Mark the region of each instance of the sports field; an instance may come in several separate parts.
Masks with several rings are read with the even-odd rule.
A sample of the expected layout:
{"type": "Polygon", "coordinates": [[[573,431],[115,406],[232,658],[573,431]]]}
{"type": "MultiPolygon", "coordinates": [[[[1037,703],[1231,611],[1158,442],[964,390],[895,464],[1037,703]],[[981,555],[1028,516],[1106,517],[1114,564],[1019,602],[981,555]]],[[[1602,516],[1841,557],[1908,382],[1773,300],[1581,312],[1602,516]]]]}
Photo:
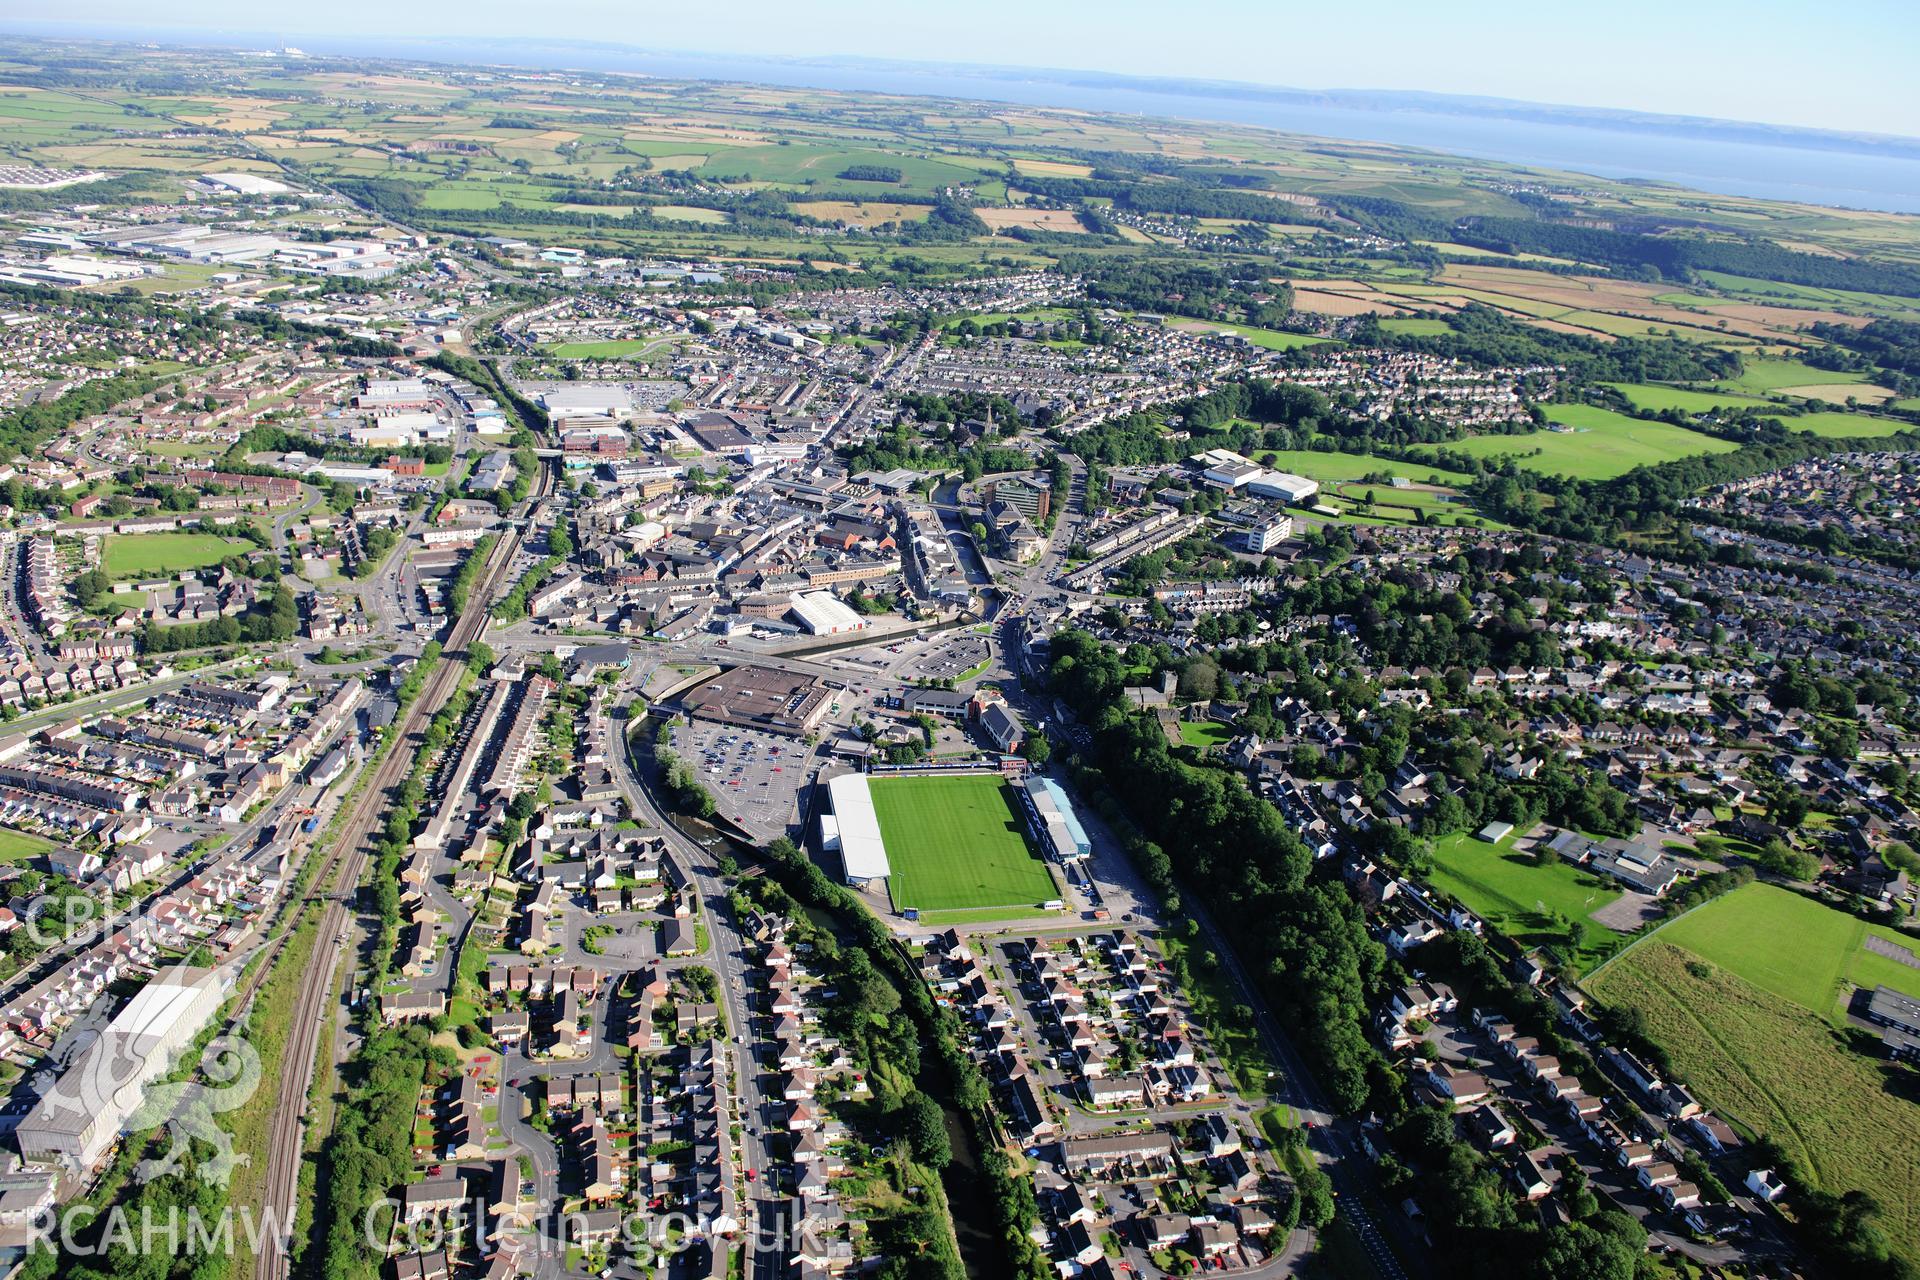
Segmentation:
{"type": "Polygon", "coordinates": [[[1777,886],[1754,882],[1694,910],[1659,931],[1658,939],[1730,971],[1741,979],[1823,1017],[1839,1017],[1839,1002],[1856,985],[1889,985],[1920,998],[1920,969],[1863,949],[1863,941],[1870,933],[1920,953],[1920,939],[1867,923],[1836,909],[1777,886]]]}
{"type": "Polygon", "coordinates": [[[212,534],[180,531],[108,536],[102,542],[102,568],[111,577],[119,578],[174,573],[215,564],[229,556],[251,550],[252,543],[212,534]]]}
{"type": "Polygon", "coordinates": [[[869,790],[891,869],[888,887],[895,909],[931,911],[1036,905],[1059,895],[1047,864],[1030,850],[1017,800],[1010,785],[995,775],[872,778],[869,790]]]}
{"type": "Polygon", "coordinates": [[[1617,887],[1550,854],[1540,859],[1512,851],[1513,834],[1492,845],[1469,833],[1458,833],[1437,841],[1430,883],[1454,897],[1505,936],[1529,946],[1549,946],[1563,953],[1581,970],[1591,968],[1621,944],[1622,935],[1588,918],[1616,900],[1622,895],[1617,887]]]}
{"type": "Polygon", "coordinates": [[[1514,457],[1519,467],[1579,479],[1610,479],[1643,465],[1654,465],[1694,455],[1729,452],[1737,447],[1731,442],[1661,422],[1640,420],[1590,405],[1557,404],[1546,407],[1549,419],[1571,430],[1530,432],[1518,435],[1482,435],[1448,443],[1448,448],[1483,458],[1514,457]]]}
{"type": "Polygon", "coordinates": [[[53,847],[52,842],[32,834],[8,828],[0,828],[0,863],[14,863],[26,861],[53,847]]]}
{"type": "Polygon", "coordinates": [[[643,350],[653,344],[651,339],[608,339],[606,340],[570,342],[549,344],[543,349],[555,357],[566,359],[621,359],[643,350]]]}

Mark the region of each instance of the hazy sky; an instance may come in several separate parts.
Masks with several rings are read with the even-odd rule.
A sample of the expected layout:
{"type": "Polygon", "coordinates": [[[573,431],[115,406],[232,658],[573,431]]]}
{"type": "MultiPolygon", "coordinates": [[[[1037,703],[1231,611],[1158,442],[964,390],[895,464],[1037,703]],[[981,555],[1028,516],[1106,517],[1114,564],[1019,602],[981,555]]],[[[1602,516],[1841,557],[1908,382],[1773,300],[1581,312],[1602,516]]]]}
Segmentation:
{"type": "Polygon", "coordinates": [[[682,0],[331,0],[324,4],[227,0],[66,0],[56,9],[0,7],[0,21],[33,19],[280,31],[290,42],[305,34],[534,36],[561,39],[600,39],[658,49],[782,55],[850,54],[1219,78],[1312,88],[1417,89],[1920,136],[1920,4],[1913,0],[1616,0],[1603,4],[1562,0],[1370,0],[1366,3],[1284,0],[721,0],[690,4],[682,0]]]}

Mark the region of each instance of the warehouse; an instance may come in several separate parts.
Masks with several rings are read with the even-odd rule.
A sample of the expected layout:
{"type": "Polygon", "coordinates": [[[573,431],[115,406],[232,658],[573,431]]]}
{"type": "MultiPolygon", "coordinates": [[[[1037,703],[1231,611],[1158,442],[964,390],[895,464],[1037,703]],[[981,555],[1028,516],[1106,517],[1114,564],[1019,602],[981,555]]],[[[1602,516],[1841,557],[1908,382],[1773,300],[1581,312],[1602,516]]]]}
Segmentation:
{"type": "Polygon", "coordinates": [[[793,596],[790,612],[793,617],[810,635],[836,635],[857,632],[867,628],[868,624],[863,618],[830,592],[824,590],[793,596]]]}
{"type": "Polygon", "coordinates": [[[141,1106],[148,1084],[167,1073],[174,1059],[213,1018],[227,994],[224,973],[178,966],[161,971],[132,998],[92,1044],[80,1053],[19,1124],[15,1140],[24,1159],[60,1163],[76,1170],[90,1169],[103,1157],[141,1106]]]}
{"type": "Polygon", "coordinates": [[[550,418],[556,422],[571,418],[605,418],[620,419],[630,416],[633,411],[632,398],[625,388],[617,385],[580,384],[556,388],[541,393],[541,401],[550,418]]]}
{"type": "Polygon", "coordinates": [[[867,776],[849,772],[833,779],[827,784],[832,812],[822,818],[823,844],[830,850],[838,849],[846,883],[855,887],[864,887],[876,880],[884,880],[890,873],[890,865],[873,805],[867,776]]]}

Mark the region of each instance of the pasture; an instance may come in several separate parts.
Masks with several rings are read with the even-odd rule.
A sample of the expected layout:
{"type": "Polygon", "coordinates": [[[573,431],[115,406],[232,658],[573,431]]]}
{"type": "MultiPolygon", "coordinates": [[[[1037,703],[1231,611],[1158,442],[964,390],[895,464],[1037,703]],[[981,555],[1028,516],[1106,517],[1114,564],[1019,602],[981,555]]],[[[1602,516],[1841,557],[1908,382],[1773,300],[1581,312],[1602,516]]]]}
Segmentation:
{"type": "Polygon", "coordinates": [[[1824,410],[1778,419],[1790,430],[1830,438],[1878,438],[1918,429],[1913,424],[1897,419],[1837,410],[1824,410]]]}
{"type": "MultiPolygon", "coordinates": [[[[1820,1015],[1665,941],[1671,926],[1585,984],[1602,1003],[1638,1009],[1652,1038],[1668,1052],[1677,1071],[1702,1100],[1744,1129],[1775,1140],[1822,1189],[1835,1193],[1863,1188],[1884,1205],[1883,1228],[1896,1251],[1910,1261],[1920,1261],[1920,1103],[1888,1084],[1886,1064],[1851,1050],[1841,1035],[1820,1015]]],[[[1778,947],[1785,935],[1765,932],[1739,948],[1743,962],[1754,963],[1753,950],[1772,947],[1798,954],[1799,946],[1778,947]]],[[[1778,983],[1806,991],[1818,984],[1783,974],[1770,960],[1759,967],[1778,983]]],[[[1764,887],[1752,884],[1729,898],[1764,887]]]]}
{"type": "Polygon", "coordinates": [[[1470,833],[1455,833],[1436,842],[1433,869],[1426,879],[1435,887],[1453,896],[1502,934],[1529,947],[1552,947],[1584,972],[1614,952],[1624,937],[1589,917],[1622,896],[1616,885],[1579,869],[1550,853],[1538,858],[1513,851],[1514,834],[1493,845],[1470,833]]]}
{"type": "Polygon", "coordinates": [[[102,568],[112,578],[131,578],[178,573],[215,564],[229,556],[251,550],[253,543],[208,533],[176,531],[135,534],[111,534],[102,539],[102,568]]]}
{"type": "Polygon", "coordinates": [[[1841,372],[1817,368],[1797,360],[1777,358],[1748,359],[1740,376],[1726,381],[1722,386],[1735,391],[1758,393],[1781,391],[1797,387],[1827,386],[1849,383],[1867,383],[1867,376],[1862,373],[1841,372]]]}
{"type": "Polygon", "coordinates": [[[1473,456],[1491,459],[1513,457],[1523,468],[1580,479],[1611,479],[1642,465],[1653,465],[1700,454],[1730,452],[1735,444],[1670,424],[1636,419],[1594,406],[1558,404],[1547,406],[1548,419],[1570,430],[1544,430],[1515,435],[1482,435],[1448,443],[1447,447],[1473,456]]]}
{"type": "Polygon", "coordinates": [[[891,869],[889,891],[896,910],[944,911],[1031,906],[1056,898],[1058,891],[1051,871],[1029,846],[1022,814],[1010,784],[994,775],[873,778],[870,793],[891,869]]]}
{"type": "Polygon", "coordinates": [[[1762,398],[1734,393],[1706,392],[1654,383],[1606,383],[1609,387],[1620,392],[1637,409],[1654,412],[1677,409],[1689,414],[1702,414],[1718,409],[1762,406],[1769,403],[1762,398]]]}
{"type": "Polygon", "coordinates": [[[1389,317],[1379,321],[1379,328],[1386,333],[1404,336],[1440,336],[1451,332],[1451,326],[1444,320],[1431,317],[1389,317]]]}

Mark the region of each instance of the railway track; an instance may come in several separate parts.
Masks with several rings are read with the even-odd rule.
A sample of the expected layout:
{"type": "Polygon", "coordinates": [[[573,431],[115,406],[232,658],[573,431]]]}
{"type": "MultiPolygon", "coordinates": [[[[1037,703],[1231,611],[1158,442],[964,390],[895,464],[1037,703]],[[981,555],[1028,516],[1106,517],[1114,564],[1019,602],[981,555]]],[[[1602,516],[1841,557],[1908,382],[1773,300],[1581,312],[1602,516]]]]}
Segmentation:
{"type": "MultiPolygon", "coordinates": [[[[254,1270],[255,1280],[283,1280],[290,1272],[287,1250],[293,1226],[303,1144],[304,1114],[324,1019],[331,1005],[352,922],[352,902],[391,797],[409,770],[424,726],[452,695],[460,679],[462,656],[485,629],[490,604],[524,537],[524,529],[513,529],[499,538],[444,646],[444,660],[398,722],[397,740],[376,768],[376,773],[350,811],[344,827],[312,883],[320,887],[332,876],[334,887],[325,897],[313,958],[294,1005],[279,1077],[279,1090],[269,1134],[260,1237],[254,1270]]],[[[297,917],[282,930],[269,964],[260,965],[252,980],[249,1000],[279,960],[287,940],[298,927],[297,917]]],[[[551,490],[552,471],[544,465],[529,501],[536,501],[551,490]]]]}

